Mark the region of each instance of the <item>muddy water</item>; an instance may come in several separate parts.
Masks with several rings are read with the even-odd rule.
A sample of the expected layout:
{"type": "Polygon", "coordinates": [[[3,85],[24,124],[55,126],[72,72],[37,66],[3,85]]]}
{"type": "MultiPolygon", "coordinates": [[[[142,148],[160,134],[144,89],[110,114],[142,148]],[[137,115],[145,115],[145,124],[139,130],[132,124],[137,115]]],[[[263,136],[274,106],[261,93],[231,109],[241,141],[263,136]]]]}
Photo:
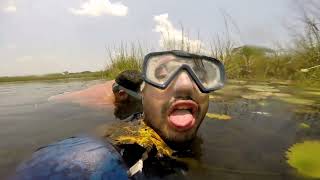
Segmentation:
{"type": "Polygon", "coordinates": [[[225,89],[212,93],[210,104],[209,113],[214,113],[220,115],[227,115],[231,118],[227,120],[218,116],[214,119],[207,117],[200,130],[200,135],[203,141],[201,147],[202,155],[199,160],[199,170],[195,175],[200,177],[218,179],[308,179],[305,174],[309,176],[319,177],[319,174],[310,172],[314,170],[320,172],[320,166],[319,159],[316,163],[314,157],[320,156],[320,89],[296,88],[291,86],[280,84],[273,84],[254,82],[247,82],[235,81],[226,85],[225,89]],[[289,165],[288,160],[288,149],[297,143],[309,142],[310,141],[315,142],[318,149],[310,158],[306,158],[294,155],[298,162],[306,162],[304,167],[289,165]],[[306,173],[308,168],[313,169],[306,173]]]}
{"type": "MultiPolygon", "coordinates": [[[[309,152],[308,149],[317,149],[320,138],[320,89],[306,88],[297,88],[284,84],[274,84],[259,82],[232,81],[222,90],[210,94],[210,105],[208,113],[199,131],[199,136],[196,141],[197,157],[188,161],[190,169],[185,174],[188,179],[298,179],[308,179],[313,176],[317,176],[317,172],[307,172],[316,169],[320,170],[320,166],[316,159],[312,161],[312,157],[320,156],[320,152],[309,152]],[[311,157],[305,157],[304,152],[291,155],[288,150],[298,144],[303,146],[308,142],[314,142],[311,146],[303,148],[311,157]],[[302,166],[294,162],[305,162],[302,166]]],[[[47,100],[50,96],[59,94],[68,91],[82,89],[102,82],[98,81],[73,81],[71,82],[53,82],[9,84],[0,84],[0,177],[4,177],[22,160],[30,156],[32,152],[40,146],[78,134],[87,132],[106,122],[115,121],[111,111],[106,109],[93,109],[70,103],[54,103],[47,100]]]]}

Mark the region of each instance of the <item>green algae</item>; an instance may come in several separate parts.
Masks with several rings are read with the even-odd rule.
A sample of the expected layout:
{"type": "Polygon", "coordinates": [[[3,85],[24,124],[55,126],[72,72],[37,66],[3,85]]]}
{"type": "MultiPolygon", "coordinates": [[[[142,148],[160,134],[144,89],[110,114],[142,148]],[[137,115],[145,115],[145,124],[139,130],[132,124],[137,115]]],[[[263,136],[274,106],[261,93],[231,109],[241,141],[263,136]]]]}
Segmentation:
{"type": "Polygon", "coordinates": [[[306,142],[294,144],[291,148],[290,146],[289,150],[286,153],[287,163],[292,167],[296,169],[298,173],[304,176],[315,178],[320,178],[320,141],[304,141],[306,142]]]}

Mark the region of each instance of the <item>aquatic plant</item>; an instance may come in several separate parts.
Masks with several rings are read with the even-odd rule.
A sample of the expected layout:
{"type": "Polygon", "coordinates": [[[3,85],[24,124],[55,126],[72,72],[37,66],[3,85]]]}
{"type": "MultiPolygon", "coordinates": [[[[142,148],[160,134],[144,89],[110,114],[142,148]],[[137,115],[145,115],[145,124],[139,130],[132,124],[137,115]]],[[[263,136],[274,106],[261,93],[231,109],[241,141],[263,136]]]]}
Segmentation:
{"type": "Polygon", "coordinates": [[[320,178],[320,141],[304,141],[306,142],[294,144],[291,148],[290,146],[289,150],[286,153],[287,163],[292,167],[296,169],[299,174],[310,177],[316,178],[320,178]]]}
{"type": "Polygon", "coordinates": [[[272,93],[270,92],[256,92],[258,93],[254,93],[241,95],[242,98],[247,99],[254,100],[258,100],[265,99],[272,95],[272,93]]]}
{"type": "Polygon", "coordinates": [[[280,100],[291,104],[306,105],[311,105],[315,103],[315,101],[307,99],[300,98],[294,97],[276,97],[280,100]]]}
{"type": "Polygon", "coordinates": [[[273,96],[280,97],[291,97],[292,95],[284,93],[273,93],[273,96]]]}
{"type": "Polygon", "coordinates": [[[274,88],[274,87],[267,85],[246,85],[245,87],[249,89],[249,90],[263,92],[279,92],[280,90],[274,88]]]}
{"type": "Polygon", "coordinates": [[[208,113],[207,112],[206,116],[213,119],[221,120],[228,121],[226,120],[230,120],[233,118],[230,116],[222,114],[208,113]]]}
{"type": "Polygon", "coordinates": [[[299,126],[301,129],[306,129],[310,128],[310,125],[309,125],[305,123],[300,123],[299,126]]]}
{"type": "Polygon", "coordinates": [[[104,136],[109,138],[113,144],[117,145],[130,144],[137,144],[143,147],[147,150],[147,152],[151,151],[154,146],[157,150],[157,156],[161,157],[162,156],[171,156],[173,152],[173,151],[162,139],[153,129],[148,126],[141,120],[133,122],[128,122],[120,123],[116,124],[111,127],[105,129],[103,133],[104,136]]]}
{"type": "Polygon", "coordinates": [[[209,95],[209,100],[211,101],[215,101],[215,102],[219,101],[223,101],[225,99],[221,96],[215,95],[209,95]]]}
{"type": "Polygon", "coordinates": [[[320,91],[306,91],[303,93],[309,94],[307,95],[320,96],[320,91]]]}

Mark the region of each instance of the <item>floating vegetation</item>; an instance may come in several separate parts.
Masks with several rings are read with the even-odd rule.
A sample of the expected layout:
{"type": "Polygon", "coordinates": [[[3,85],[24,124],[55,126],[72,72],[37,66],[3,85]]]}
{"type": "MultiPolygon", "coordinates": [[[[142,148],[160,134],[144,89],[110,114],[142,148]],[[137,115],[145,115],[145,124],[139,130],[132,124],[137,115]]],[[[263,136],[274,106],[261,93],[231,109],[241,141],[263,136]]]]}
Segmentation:
{"type": "Polygon", "coordinates": [[[208,113],[207,112],[206,116],[213,119],[221,120],[228,121],[226,120],[230,120],[233,118],[230,116],[222,114],[208,113]]]}
{"type": "Polygon", "coordinates": [[[296,169],[299,174],[306,176],[316,178],[320,178],[320,141],[304,141],[306,142],[294,144],[291,148],[290,146],[289,150],[286,153],[287,163],[292,167],[296,169]]]}
{"type": "Polygon", "coordinates": [[[157,151],[157,155],[158,157],[167,156],[171,156],[173,152],[173,151],[162,139],[153,129],[148,126],[141,120],[133,122],[127,122],[116,124],[108,129],[105,130],[103,134],[106,137],[110,139],[112,143],[116,145],[131,144],[135,144],[135,143],[145,148],[148,152],[152,150],[153,147],[156,147],[157,151]]]}
{"type": "Polygon", "coordinates": [[[320,88],[310,87],[304,89],[307,89],[305,90],[311,91],[315,91],[320,92],[320,88]]]}
{"type": "Polygon", "coordinates": [[[234,94],[236,92],[242,92],[237,90],[241,89],[242,86],[236,85],[226,85],[226,86],[219,90],[215,91],[215,93],[222,94],[234,94]]]}
{"type": "Polygon", "coordinates": [[[274,87],[266,85],[246,85],[245,87],[249,89],[249,90],[263,92],[277,92],[281,91],[279,89],[275,89],[274,87]]]}
{"type": "Polygon", "coordinates": [[[288,103],[302,105],[311,105],[315,103],[313,100],[305,99],[294,97],[278,97],[278,99],[288,103]]]}
{"type": "Polygon", "coordinates": [[[241,95],[242,98],[253,100],[258,100],[265,99],[272,95],[272,93],[270,92],[258,92],[256,93],[241,95]]]}
{"type": "Polygon", "coordinates": [[[320,91],[305,91],[304,93],[309,95],[320,96],[320,91]]]}
{"type": "Polygon", "coordinates": [[[291,97],[292,95],[284,93],[273,93],[273,96],[280,97],[291,97]]]}
{"type": "Polygon", "coordinates": [[[267,97],[266,96],[262,96],[255,94],[250,94],[248,95],[242,95],[241,97],[245,99],[253,100],[257,100],[266,99],[267,97]]]}
{"type": "Polygon", "coordinates": [[[299,126],[301,129],[306,129],[310,128],[310,125],[309,125],[305,123],[300,123],[299,126]]]}
{"type": "Polygon", "coordinates": [[[225,99],[223,97],[215,95],[209,95],[209,100],[212,101],[222,101],[225,99]]]}
{"type": "Polygon", "coordinates": [[[243,86],[237,85],[233,85],[229,84],[227,85],[222,89],[227,89],[231,90],[235,89],[239,89],[243,86]]]}
{"type": "Polygon", "coordinates": [[[248,81],[240,80],[231,80],[231,79],[227,81],[230,83],[235,83],[242,84],[246,84],[247,82],[248,81]]]}

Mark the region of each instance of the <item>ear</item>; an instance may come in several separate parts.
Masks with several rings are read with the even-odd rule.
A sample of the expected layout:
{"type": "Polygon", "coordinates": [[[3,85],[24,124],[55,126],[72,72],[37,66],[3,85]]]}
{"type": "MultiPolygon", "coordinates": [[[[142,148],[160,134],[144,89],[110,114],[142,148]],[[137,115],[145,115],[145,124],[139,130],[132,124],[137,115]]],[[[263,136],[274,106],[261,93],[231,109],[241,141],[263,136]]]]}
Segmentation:
{"type": "Polygon", "coordinates": [[[128,94],[123,90],[119,90],[118,95],[119,93],[120,100],[124,100],[128,98],[128,94]]]}

